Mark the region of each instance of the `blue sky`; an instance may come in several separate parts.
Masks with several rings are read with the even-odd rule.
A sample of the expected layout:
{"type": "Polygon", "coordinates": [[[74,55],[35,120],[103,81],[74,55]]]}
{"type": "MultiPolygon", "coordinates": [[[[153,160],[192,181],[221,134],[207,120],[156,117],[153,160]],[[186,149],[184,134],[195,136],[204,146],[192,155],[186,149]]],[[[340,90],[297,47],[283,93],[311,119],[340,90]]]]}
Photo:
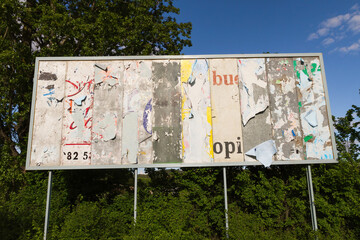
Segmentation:
{"type": "Polygon", "coordinates": [[[187,55],[208,54],[251,54],[267,52],[276,53],[295,53],[322,52],[324,57],[325,70],[332,114],[338,117],[344,116],[346,112],[353,104],[360,106],[360,79],[359,75],[360,65],[360,2],[351,0],[331,0],[325,1],[307,0],[299,1],[265,0],[242,1],[230,0],[175,0],[174,5],[180,9],[180,14],[176,17],[178,22],[192,22],[193,26],[191,37],[193,46],[185,48],[182,53],[187,55]]]}

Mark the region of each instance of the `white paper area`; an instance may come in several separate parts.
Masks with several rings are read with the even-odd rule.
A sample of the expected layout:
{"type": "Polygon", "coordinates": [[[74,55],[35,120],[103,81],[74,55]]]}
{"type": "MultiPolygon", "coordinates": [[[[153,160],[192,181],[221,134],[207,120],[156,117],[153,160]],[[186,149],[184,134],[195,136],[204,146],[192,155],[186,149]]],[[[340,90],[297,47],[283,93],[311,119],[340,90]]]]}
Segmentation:
{"type": "Polygon", "coordinates": [[[253,156],[254,157],[266,167],[269,167],[272,163],[272,156],[277,152],[276,148],[275,143],[273,140],[269,140],[262,143],[251,149],[247,152],[245,154],[249,156],[253,156]]]}

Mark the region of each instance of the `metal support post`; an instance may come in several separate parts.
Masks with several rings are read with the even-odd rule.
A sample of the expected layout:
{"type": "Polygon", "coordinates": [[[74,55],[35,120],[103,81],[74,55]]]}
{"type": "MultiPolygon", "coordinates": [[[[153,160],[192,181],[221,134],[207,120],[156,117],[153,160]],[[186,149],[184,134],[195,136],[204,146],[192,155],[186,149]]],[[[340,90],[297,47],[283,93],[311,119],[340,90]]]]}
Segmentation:
{"type": "Polygon", "coordinates": [[[311,213],[312,227],[315,232],[318,230],[316,214],[315,204],[314,199],[314,195],[312,179],[311,170],[311,166],[309,165],[307,165],[307,172],[306,170],[308,188],[309,195],[310,209],[311,213]]]}
{"type": "Polygon", "coordinates": [[[44,232],[44,240],[48,239],[47,238],[48,229],[50,216],[50,203],[51,199],[52,183],[52,171],[49,171],[48,182],[47,196],[46,207],[45,219],[44,232]]]}
{"type": "Polygon", "coordinates": [[[137,184],[138,172],[138,168],[135,169],[134,178],[134,223],[136,223],[137,213],[137,184]]]}
{"type": "Polygon", "coordinates": [[[224,193],[225,209],[225,216],[226,232],[226,237],[229,238],[228,232],[229,228],[228,217],[228,207],[227,190],[227,184],[226,171],[226,167],[223,167],[223,173],[224,189],[224,193]]]}

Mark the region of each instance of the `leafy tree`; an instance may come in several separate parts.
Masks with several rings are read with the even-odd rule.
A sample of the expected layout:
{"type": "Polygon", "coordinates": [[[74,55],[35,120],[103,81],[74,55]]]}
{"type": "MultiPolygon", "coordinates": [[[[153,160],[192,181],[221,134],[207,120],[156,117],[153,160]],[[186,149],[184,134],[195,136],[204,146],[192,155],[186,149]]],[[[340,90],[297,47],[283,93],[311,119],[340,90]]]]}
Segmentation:
{"type": "Polygon", "coordinates": [[[344,117],[333,117],[334,123],[339,164],[321,165],[313,168],[316,176],[313,180],[315,192],[315,201],[317,206],[319,228],[330,237],[335,238],[340,237],[335,234],[340,233],[350,238],[358,239],[360,236],[360,232],[359,228],[360,224],[360,108],[354,104],[347,112],[344,117]]]}
{"type": "MultiPolygon", "coordinates": [[[[36,238],[42,234],[43,214],[45,204],[46,172],[25,172],[25,164],[28,134],[30,121],[30,114],[35,58],[45,56],[107,56],[179,54],[184,47],[190,46],[191,23],[178,23],[174,17],[181,11],[173,5],[173,0],[31,0],[1,0],[0,5],[0,198],[0,239],[26,239],[36,238]],[[34,214],[27,214],[29,206],[35,208],[34,214]]],[[[113,204],[118,203],[116,195],[125,195],[130,192],[131,170],[119,170],[95,171],[57,171],[54,176],[51,223],[50,231],[58,231],[65,221],[64,232],[71,231],[71,222],[76,221],[75,213],[65,218],[69,212],[86,212],[89,208],[89,214],[98,214],[98,209],[108,205],[97,203],[101,198],[113,204]],[[62,197],[60,203],[55,200],[57,194],[62,197]],[[81,201],[90,201],[95,203],[85,203],[81,201]]],[[[115,217],[110,213],[101,210],[101,215],[115,217]]]]}
{"type": "Polygon", "coordinates": [[[123,55],[175,54],[179,54],[184,47],[192,45],[190,41],[191,23],[177,23],[174,16],[179,13],[179,9],[173,6],[172,0],[73,0],[2,0],[0,4],[0,129],[0,187],[3,193],[18,189],[24,181],[24,170],[30,114],[30,106],[31,100],[35,57],[42,56],[86,56],[123,55]]]}
{"type": "Polygon", "coordinates": [[[358,160],[360,156],[360,107],[352,104],[352,108],[347,111],[345,117],[333,117],[334,122],[334,126],[336,129],[335,136],[336,134],[336,140],[337,148],[339,152],[341,159],[354,160],[358,160]]]}
{"type": "MultiPolygon", "coordinates": [[[[139,198],[146,198],[146,194],[151,193],[151,202],[155,197],[163,201],[164,195],[180,207],[176,210],[185,213],[186,218],[181,214],[177,215],[178,219],[186,223],[187,230],[196,235],[195,239],[200,239],[204,238],[217,239],[224,235],[225,225],[224,219],[225,215],[224,210],[223,186],[222,181],[223,177],[221,168],[183,168],[180,170],[164,170],[156,171],[153,169],[147,169],[151,181],[146,189],[139,198]],[[179,200],[174,200],[175,196],[179,200]]],[[[168,205],[164,205],[163,211],[174,211],[172,207],[167,210],[168,205]]],[[[150,212],[145,207],[146,213],[150,212]]],[[[184,231],[184,225],[180,226],[184,231]]],[[[187,236],[186,239],[192,239],[187,236]]]]}

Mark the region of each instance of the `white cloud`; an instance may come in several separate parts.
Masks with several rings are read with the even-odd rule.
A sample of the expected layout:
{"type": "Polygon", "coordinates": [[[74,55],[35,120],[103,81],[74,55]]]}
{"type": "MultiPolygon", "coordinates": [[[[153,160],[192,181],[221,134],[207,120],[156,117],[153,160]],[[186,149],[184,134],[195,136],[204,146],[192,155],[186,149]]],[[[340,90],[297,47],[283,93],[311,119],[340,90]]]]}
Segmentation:
{"type": "Polygon", "coordinates": [[[358,3],[356,3],[356,4],[352,6],[350,10],[358,11],[360,8],[358,3]]]}
{"type": "Polygon", "coordinates": [[[327,28],[322,28],[318,29],[316,33],[313,33],[309,35],[308,40],[318,39],[319,38],[327,35],[329,31],[329,29],[327,28]]]}
{"type": "Polygon", "coordinates": [[[325,28],[327,27],[323,28],[320,28],[317,32],[318,36],[322,37],[320,36],[326,36],[328,34],[329,30],[329,28],[325,28]]]}
{"type": "Polygon", "coordinates": [[[325,45],[329,45],[334,42],[336,41],[332,38],[329,37],[325,39],[321,42],[325,45]]]}
{"type": "MultiPolygon", "coordinates": [[[[359,4],[354,4],[350,9],[348,13],[338,15],[334,17],[327,19],[320,23],[318,29],[312,33],[308,36],[307,40],[323,39],[321,42],[325,47],[333,43],[341,40],[350,35],[354,36],[360,33],[360,8],[359,4]]],[[[358,42],[346,47],[337,48],[336,51],[345,52],[349,52],[354,51],[357,47],[358,42]]]]}
{"type": "Polygon", "coordinates": [[[336,51],[340,52],[345,53],[355,52],[360,50],[360,38],[358,41],[351,44],[351,45],[338,48],[336,48],[332,51],[336,51]]]}
{"type": "Polygon", "coordinates": [[[343,47],[339,48],[339,51],[342,52],[347,53],[351,51],[354,51],[359,50],[360,45],[357,43],[353,43],[353,44],[347,47],[343,47]]]}
{"type": "Polygon", "coordinates": [[[345,22],[350,18],[350,14],[349,13],[347,14],[341,15],[335,16],[337,17],[330,18],[322,22],[321,25],[325,28],[335,28],[341,25],[345,22]]]}
{"type": "Polygon", "coordinates": [[[352,17],[349,21],[349,27],[348,25],[349,30],[355,33],[359,33],[360,31],[360,12],[359,14],[352,16],[352,17]]]}
{"type": "Polygon", "coordinates": [[[318,34],[314,33],[313,33],[309,35],[308,40],[312,40],[317,39],[319,38],[318,34]]]}

